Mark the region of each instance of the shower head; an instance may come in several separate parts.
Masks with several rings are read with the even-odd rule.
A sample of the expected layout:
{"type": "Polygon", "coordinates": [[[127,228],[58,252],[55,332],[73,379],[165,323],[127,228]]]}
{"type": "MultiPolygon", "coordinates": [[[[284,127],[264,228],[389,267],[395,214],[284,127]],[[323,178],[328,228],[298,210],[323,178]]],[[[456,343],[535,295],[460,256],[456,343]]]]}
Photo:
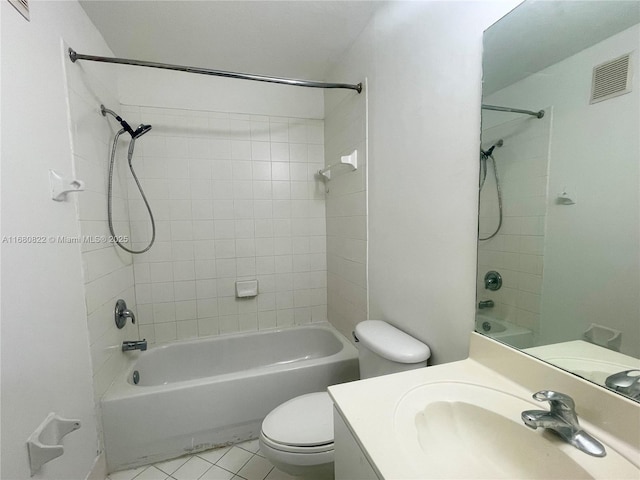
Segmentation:
{"type": "Polygon", "coordinates": [[[132,138],[136,139],[140,137],[152,129],[151,125],[140,124],[136,130],[131,133],[132,137],[132,138]]]}
{"type": "Polygon", "coordinates": [[[113,111],[107,108],[103,105],[100,106],[102,115],[104,116],[108,113],[114,117],[121,125],[125,131],[131,135],[132,139],[136,139],[148,132],[153,126],[149,125],[140,124],[136,130],[134,131],[129,124],[113,111]]]}
{"type": "Polygon", "coordinates": [[[481,148],[480,151],[482,156],[488,157],[492,155],[493,152],[496,147],[501,148],[504,144],[504,143],[503,139],[499,139],[498,141],[487,150],[486,151],[481,148]]]}

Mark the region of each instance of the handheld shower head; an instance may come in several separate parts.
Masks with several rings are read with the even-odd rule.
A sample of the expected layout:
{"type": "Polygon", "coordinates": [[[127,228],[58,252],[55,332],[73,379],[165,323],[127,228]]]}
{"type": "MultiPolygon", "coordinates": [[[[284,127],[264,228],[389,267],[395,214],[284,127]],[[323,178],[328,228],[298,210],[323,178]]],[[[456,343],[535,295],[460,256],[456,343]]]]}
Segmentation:
{"type": "Polygon", "coordinates": [[[487,150],[486,151],[481,148],[480,151],[482,156],[486,157],[490,157],[496,147],[501,148],[504,144],[504,143],[503,139],[499,139],[498,141],[487,150]]]}
{"type": "Polygon", "coordinates": [[[487,151],[481,150],[482,155],[486,156],[487,157],[491,156],[492,153],[496,146],[497,145],[492,145],[487,151]]]}
{"type": "Polygon", "coordinates": [[[125,131],[131,135],[132,139],[136,139],[148,132],[153,126],[149,125],[140,124],[136,130],[134,131],[130,125],[123,119],[113,111],[107,108],[103,105],[100,106],[102,115],[104,116],[108,113],[114,117],[121,125],[125,131]]]}
{"type": "Polygon", "coordinates": [[[131,134],[132,138],[136,139],[140,137],[152,129],[151,125],[140,124],[136,130],[131,134]]]}

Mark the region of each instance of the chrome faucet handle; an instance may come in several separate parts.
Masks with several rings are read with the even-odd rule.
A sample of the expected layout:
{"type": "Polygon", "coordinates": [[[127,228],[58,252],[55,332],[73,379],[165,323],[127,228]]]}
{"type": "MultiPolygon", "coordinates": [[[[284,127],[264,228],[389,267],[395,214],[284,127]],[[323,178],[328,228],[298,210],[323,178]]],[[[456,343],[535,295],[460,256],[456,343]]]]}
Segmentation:
{"type": "Polygon", "coordinates": [[[534,394],[533,398],[538,401],[548,401],[550,404],[550,414],[558,416],[571,425],[577,427],[578,423],[577,415],[575,411],[575,401],[569,396],[563,393],[547,390],[543,390],[534,394]]]}
{"type": "Polygon", "coordinates": [[[114,317],[117,328],[121,329],[125,326],[127,318],[130,318],[135,325],[135,316],[133,312],[129,309],[127,307],[126,303],[123,299],[119,299],[116,303],[114,311],[114,317]]]}
{"type": "Polygon", "coordinates": [[[640,400],[640,370],[636,369],[632,369],[613,374],[606,378],[605,385],[609,388],[623,394],[640,400]]]}
{"type": "Polygon", "coordinates": [[[530,410],[522,412],[521,417],[526,426],[535,430],[540,427],[553,430],[562,438],[570,444],[591,456],[602,457],[606,455],[606,451],[603,445],[596,439],[583,430],[579,425],[577,415],[575,411],[575,403],[571,397],[565,394],[548,390],[542,390],[533,395],[534,399],[540,401],[548,401],[550,405],[550,411],[530,410]]]}

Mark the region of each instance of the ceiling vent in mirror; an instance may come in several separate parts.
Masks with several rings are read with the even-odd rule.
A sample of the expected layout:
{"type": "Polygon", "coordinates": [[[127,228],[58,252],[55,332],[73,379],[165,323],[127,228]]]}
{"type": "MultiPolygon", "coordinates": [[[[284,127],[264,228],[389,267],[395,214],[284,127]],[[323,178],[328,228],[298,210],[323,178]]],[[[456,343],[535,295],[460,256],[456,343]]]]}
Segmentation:
{"type": "Polygon", "coordinates": [[[12,4],[18,11],[26,20],[30,21],[29,8],[28,0],[8,0],[10,4],[12,4]]]}
{"type": "Polygon", "coordinates": [[[594,67],[593,72],[592,89],[590,103],[595,103],[631,92],[631,52],[622,56],[594,67]]]}

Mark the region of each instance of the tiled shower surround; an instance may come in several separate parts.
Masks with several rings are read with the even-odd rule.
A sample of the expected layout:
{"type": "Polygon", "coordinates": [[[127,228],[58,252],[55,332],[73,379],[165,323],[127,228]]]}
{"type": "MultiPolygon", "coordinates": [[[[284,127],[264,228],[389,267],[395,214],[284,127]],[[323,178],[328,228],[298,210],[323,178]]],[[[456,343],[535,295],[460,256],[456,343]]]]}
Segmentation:
{"type": "MultiPolygon", "coordinates": [[[[153,129],[137,141],[133,163],[152,208],[157,228],[156,243],[147,253],[134,256],[134,273],[140,335],[152,343],[327,320],[326,228],[324,186],[314,175],[324,164],[324,126],[321,120],[129,106],[124,106],[122,115],[130,122],[151,124],[153,129]],[[235,281],[258,279],[259,295],[255,298],[240,299],[235,297],[235,281]]],[[[134,182],[129,180],[129,209],[133,249],[143,249],[151,235],[147,211],[134,182]]]]}

